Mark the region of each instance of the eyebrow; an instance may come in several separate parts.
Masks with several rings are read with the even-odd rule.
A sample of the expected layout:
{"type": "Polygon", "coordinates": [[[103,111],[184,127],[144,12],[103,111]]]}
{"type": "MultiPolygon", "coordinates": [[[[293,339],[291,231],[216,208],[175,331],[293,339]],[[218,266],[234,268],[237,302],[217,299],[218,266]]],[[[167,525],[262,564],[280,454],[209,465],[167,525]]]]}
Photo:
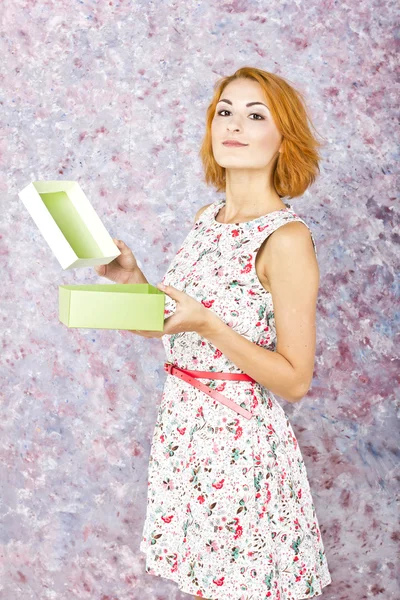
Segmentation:
{"type": "MultiPolygon", "coordinates": [[[[246,104],[246,107],[249,107],[255,105],[261,105],[265,106],[269,111],[269,109],[264,103],[260,102],[251,102],[246,104]]],[[[230,100],[224,99],[220,99],[217,104],[220,102],[225,102],[231,105],[232,105],[232,102],[230,100]]]]}

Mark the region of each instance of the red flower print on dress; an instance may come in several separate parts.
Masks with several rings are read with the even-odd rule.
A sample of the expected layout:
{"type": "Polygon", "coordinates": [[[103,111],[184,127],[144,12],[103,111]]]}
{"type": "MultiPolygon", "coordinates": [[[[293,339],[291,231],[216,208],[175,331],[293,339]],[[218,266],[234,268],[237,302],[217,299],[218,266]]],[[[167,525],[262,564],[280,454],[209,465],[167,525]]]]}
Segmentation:
{"type": "Polygon", "coordinates": [[[172,569],[171,570],[172,573],[177,571],[178,565],[178,561],[176,560],[173,565],[172,569]]]}
{"type": "Polygon", "coordinates": [[[249,273],[251,271],[252,267],[251,263],[247,263],[249,264],[246,264],[244,268],[239,272],[241,273],[249,273]]]}
{"type": "Polygon", "coordinates": [[[242,436],[243,430],[241,426],[238,426],[236,430],[236,435],[235,433],[234,439],[236,440],[242,436]]]}
{"type": "Polygon", "coordinates": [[[221,577],[221,578],[217,580],[213,580],[213,584],[214,582],[217,586],[221,586],[224,585],[224,581],[225,577],[221,577]]]}
{"type": "Polygon", "coordinates": [[[267,494],[265,505],[263,506],[266,506],[270,501],[272,496],[271,492],[269,488],[269,484],[267,481],[265,485],[267,494]]]}
{"type": "Polygon", "coordinates": [[[174,516],[175,515],[173,515],[166,517],[162,516],[161,519],[166,523],[170,523],[172,520],[174,516]]]}
{"type": "Polygon", "coordinates": [[[297,439],[293,436],[291,432],[289,430],[289,435],[291,438],[293,442],[294,448],[297,448],[297,439]]]}
{"type": "Polygon", "coordinates": [[[213,306],[214,302],[214,300],[202,300],[201,303],[207,308],[211,308],[213,306]]]}
{"type": "Polygon", "coordinates": [[[257,407],[259,403],[257,398],[258,397],[254,396],[252,398],[252,403],[251,408],[253,412],[257,407]]]}
{"type": "Polygon", "coordinates": [[[226,386],[226,382],[221,382],[223,383],[218,384],[215,389],[219,392],[223,392],[226,386]]]}
{"type": "Polygon", "coordinates": [[[213,483],[212,486],[213,487],[216,489],[221,489],[223,487],[224,483],[225,480],[223,479],[221,480],[217,483],[213,483]]]}
{"type": "Polygon", "coordinates": [[[239,524],[235,532],[234,539],[236,539],[242,536],[243,530],[242,526],[240,525],[239,524]]]}
{"type": "Polygon", "coordinates": [[[205,500],[204,496],[200,495],[202,496],[200,496],[197,498],[200,504],[203,504],[205,500]]]}
{"type": "Polygon", "coordinates": [[[203,412],[203,408],[204,407],[200,406],[196,414],[196,417],[204,417],[203,412]]]}
{"type": "Polygon", "coordinates": [[[232,229],[232,237],[237,237],[239,235],[239,231],[238,229],[234,229],[233,231],[232,229]]]}
{"type": "Polygon", "coordinates": [[[185,426],[184,428],[177,428],[177,429],[180,434],[180,435],[184,435],[186,431],[186,430],[185,426]]]}

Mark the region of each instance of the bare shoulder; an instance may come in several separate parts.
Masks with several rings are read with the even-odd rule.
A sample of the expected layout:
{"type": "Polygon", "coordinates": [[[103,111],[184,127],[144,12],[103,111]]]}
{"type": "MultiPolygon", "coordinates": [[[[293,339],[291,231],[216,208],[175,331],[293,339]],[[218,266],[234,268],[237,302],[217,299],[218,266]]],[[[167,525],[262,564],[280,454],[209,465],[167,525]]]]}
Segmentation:
{"type": "Polygon", "coordinates": [[[307,241],[311,241],[311,235],[310,230],[304,222],[300,221],[289,221],[289,222],[279,227],[270,235],[270,239],[273,240],[271,244],[291,244],[293,239],[297,240],[297,243],[302,240],[305,242],[307,241]]]}
{"type": "Polygon", "coordinates": [[[288,256],[293,256],[293,262],[297,262],[299,267],[301,260],[307,262],[313,270],[319,272],[312,236],[309,228],[302,221],[292,221],[280,226],[269,236],[261,254],[260,259],[261,266],[267,278],[270,279],[274,276],[274,270],[278,276],[282,266],[279,259],[283,257],[285,252],[289,253],[288,256]]]}
{"type": "Polygon", "coordinates": [[[212,203],[209,204],[204,206],[200,208],[196,214],[195,219],[195,223],[196,223],[198,219],[199,219],[201,215],[212,203]]]}

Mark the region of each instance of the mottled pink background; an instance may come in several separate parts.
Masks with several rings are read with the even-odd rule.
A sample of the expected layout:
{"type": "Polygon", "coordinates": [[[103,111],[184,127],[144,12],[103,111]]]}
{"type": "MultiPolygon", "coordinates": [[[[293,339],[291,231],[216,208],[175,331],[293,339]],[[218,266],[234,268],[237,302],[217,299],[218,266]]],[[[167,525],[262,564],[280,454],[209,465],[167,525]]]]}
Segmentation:
{"type": "Polygon", "coordinates": [[[315,233],[321,276],[318,310],[318,343],[313,384],[308,396],[295,406],[281,400],[295,430],[305,460],[333,581],[323,592],[324,600],[399,599],[400,591],[395,577],[399,532],[396,494],[399,490],[398,398],[399,357],[395,349],[395,333],[399,328],[399,208],[396,200],[396,174],[399,156],[395,133],[399,88],[397,12],[395,2],[298,2],[222,1],[192,2],[3,0],[0,44],[1,106],[1,285],[0,544],[0,600],[154,600],[187,598],[174,583],[144,573],[144,555],[138,551],[146,505],[148,459],[155,420],[165,378],[162,340],[147,339],[124,331],[69,329],[58,320],[58,285],[106,282],[91,268],[63,271],[18,197],[18,192],[33,180],[78,180],[112,237],[123,239],[133,250],[146,277],[156,285],[192,226],[197,209],[222,197],[204,184],[198,152],[204,131],[205,113],[216,79],[248,64],[285,76],[304,93],[317,131],[328,140],[316,185],[291,203],[315,233]]]}

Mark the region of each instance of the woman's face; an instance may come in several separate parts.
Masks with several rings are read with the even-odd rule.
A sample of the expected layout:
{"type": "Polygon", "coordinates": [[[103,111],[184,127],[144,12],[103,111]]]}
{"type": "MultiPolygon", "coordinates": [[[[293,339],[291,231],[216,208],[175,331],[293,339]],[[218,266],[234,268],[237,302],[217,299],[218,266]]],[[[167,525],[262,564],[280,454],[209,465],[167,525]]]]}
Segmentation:
{"type": "Polygon", "coordinates": [[[226,86],[217,105],[214,117],[211,125],[212,147],[215,160],[222,167],[228,169],[260,169],[265,168],[276,159],[282,141],[282,137],[275,124],[268,108],[268,102],[259,83],[253,80],[245,79],[239,79],[231,82],[226,86]],[[247,145],[238,147],[222,145],[226,139],[236,140],[247,145]],[[251,106],[245,105],[253,102],[262,103],[251,106]]]}

